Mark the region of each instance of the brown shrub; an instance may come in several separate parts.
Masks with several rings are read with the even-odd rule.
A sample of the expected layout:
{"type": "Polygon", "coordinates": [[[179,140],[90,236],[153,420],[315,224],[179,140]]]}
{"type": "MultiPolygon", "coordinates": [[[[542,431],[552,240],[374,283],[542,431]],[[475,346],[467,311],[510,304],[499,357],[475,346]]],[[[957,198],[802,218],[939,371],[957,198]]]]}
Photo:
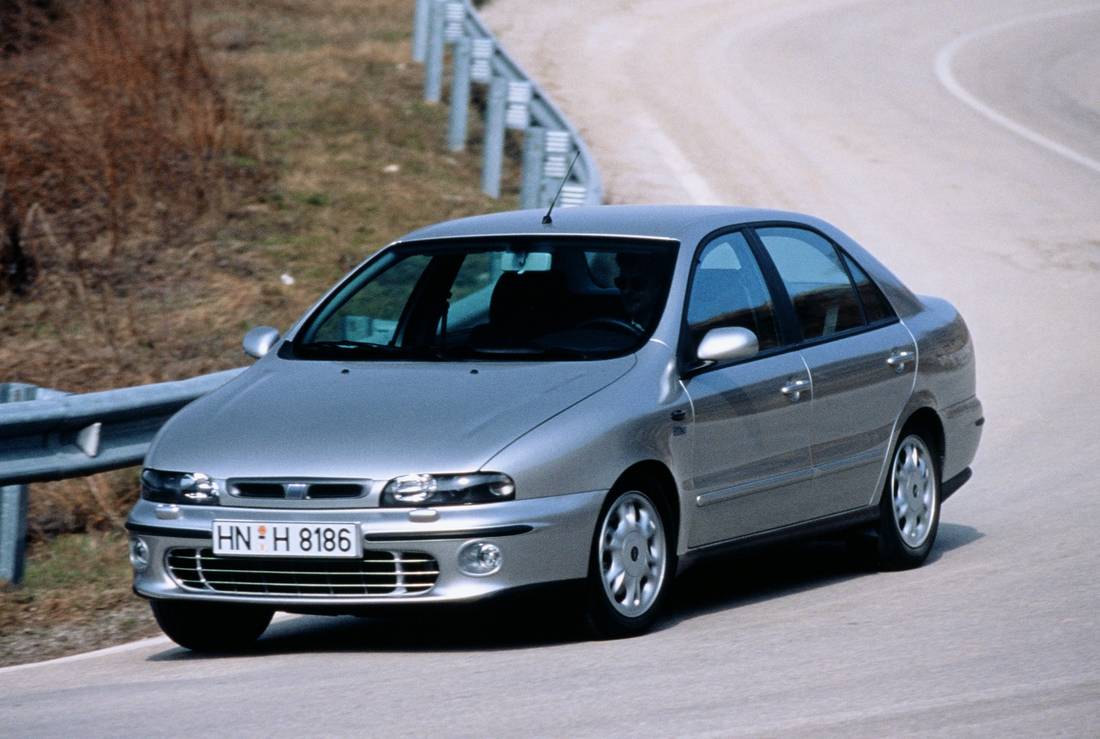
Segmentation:
{"type": "MultiPolygon", "coordinates": [[[[192,26],[189,0],[67,0],[61,19],[49,26],[34,25],[46,40],[37,47],[9,58],[0,70],[0,190],[3,194],[3,247],[0,251],[1,291],[24,291],[36,274],[70,274],[77,295],[117,286],[120,266],[131,267],[130,260],[120,261],[127,247],[148,248],[146,243],[127,244],[134,234],[170,237],[174,226],[197,217],[217,202],[232,169],[229,155],[246,149],[245,133],[232,115],[198,48],[192,26]]],[[[24,20],[33,16],[32,3],[24,3],[24,20]]]]}
{"type": "Polygon", "coordinates": [[[42,41],[45,28],[59,16],[58,0],[0,0],[0,56],[15,54],[25,51],[42,41]]]}

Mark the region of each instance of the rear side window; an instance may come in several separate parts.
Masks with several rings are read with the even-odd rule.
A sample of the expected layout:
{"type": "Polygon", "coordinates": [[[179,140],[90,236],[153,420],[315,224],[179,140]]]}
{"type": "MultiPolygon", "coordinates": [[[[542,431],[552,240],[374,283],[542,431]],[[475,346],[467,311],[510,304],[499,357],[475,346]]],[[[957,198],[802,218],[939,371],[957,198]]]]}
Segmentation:
{"type": "Polygon", "coordinates": [[[892,309],[881,291],[859,265],[854,262],[846,253],[844,259],[855,284],[863,305],[866,319],[869,324],[895,316],[892,309]]]}
{"type": "Polygon", "coordinates": [[[757,234],[776,268],[793,304],[804,339],[815,339],[862,326],[864,322],[859,300],[837,252],[830,242],[810,231],[791,227],[758,228],[757,234]]]}
{"type": "Polygon", "coordinates": [[[779,344],[773,304],[762,274],[744,236],[739,232],[718,237],[705,246],[699,257],[692,283],[688,306],[687,319],[693,340],[697,343],[709,329],[720,327],[744,327],[756,333],[761,351],[779,344]]]}

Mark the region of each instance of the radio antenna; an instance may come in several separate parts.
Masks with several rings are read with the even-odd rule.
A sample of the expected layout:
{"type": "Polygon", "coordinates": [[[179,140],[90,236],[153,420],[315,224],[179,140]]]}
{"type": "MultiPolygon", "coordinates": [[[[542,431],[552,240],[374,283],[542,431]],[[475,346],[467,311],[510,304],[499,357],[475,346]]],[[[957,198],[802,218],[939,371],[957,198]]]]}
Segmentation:
{"type": "Polygon", "coordinates": [[[565,184],[568,180],[574,166],[580,154],[580,150],[578,149],[565,175],[562,180],[556,193],[547,211],[542,220],[542,225],[552,225],[552,211],[555,206],[558,199],[565,184]]]}

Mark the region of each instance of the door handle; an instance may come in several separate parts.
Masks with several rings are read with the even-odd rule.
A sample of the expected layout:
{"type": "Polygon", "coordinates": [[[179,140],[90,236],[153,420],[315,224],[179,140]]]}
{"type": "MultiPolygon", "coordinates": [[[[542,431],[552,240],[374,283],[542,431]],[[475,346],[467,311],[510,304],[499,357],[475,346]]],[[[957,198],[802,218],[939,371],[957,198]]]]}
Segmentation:
{"type": "Polygon", "coordinates": [[[801,393],[811,389],[811,381],[808,379],[792,379],[780,388],[781,393],[787,397],[792,402],[798,402],[801,398],[801,393]]]}
{"type": "Polygon", "coordinates": [[[914,352],[906,350],[895,350],[886,360],[887,365],[894,368],[898,374],[904,372],[906,365],[914,360],[914,352]]]}

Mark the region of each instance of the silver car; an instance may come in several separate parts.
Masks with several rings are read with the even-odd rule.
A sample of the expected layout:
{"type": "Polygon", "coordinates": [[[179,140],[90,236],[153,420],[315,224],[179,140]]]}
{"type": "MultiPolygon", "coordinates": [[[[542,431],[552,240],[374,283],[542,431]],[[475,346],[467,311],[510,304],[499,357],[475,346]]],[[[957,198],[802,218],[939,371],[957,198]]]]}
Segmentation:
{"type": "Polygon", "coordinates": [[[968,479],[984,421],[975,386],[974,353],[966,325],[949,302],[915,295],[860,246],[825,221],[793,213],[738,208],[629,206],[567,209],[544,225],[541,212],[521,211],[453,221],[418,230],[369,258],[322,298],[283,338],[271,328],[253,329],[244,349],[260,361],[221,389],[187,406],[164,426],[146,456],[141,499],[128,517],[136,592],[149,599],[162,629],[179,644],[197,650],[236,649],[261,635],[274,612],[354,613],[386,604],[462,603],[536,584],[574,581],[593,632],[607,638],[641,633],[655,621],[676,571],[691,557],[779,538],[858,528],[874,529],[881,567],[892,569],[921,565],[935,541],[941,503],[968,479]]]}

